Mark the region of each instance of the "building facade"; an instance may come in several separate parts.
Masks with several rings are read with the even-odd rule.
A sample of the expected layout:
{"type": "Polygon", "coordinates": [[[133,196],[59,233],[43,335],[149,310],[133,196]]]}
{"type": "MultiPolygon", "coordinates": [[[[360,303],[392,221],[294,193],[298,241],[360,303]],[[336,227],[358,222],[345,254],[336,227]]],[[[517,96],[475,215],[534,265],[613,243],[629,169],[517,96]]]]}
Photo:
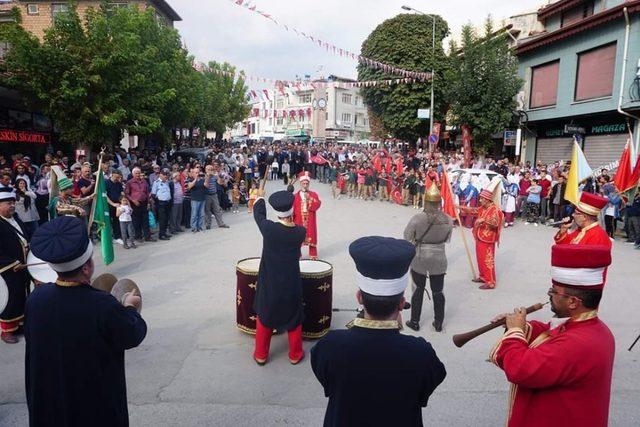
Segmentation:
{"type": "MultiPolygon", "coordinates": [[[[45,30],[53,24],[57,16],[66,13],[69,9],[68,1],[19,0],[15,0],[1,5],[6,19],[9,11],[14,7],[17,7],[21,14],[22,20],[22,26],[28,31],[42,39],[45,30]]],[[[106,4],[108,8],[114,9],[122,7],[138,6],[144,8],[150,7],[154,8],[157,17],[159,21],[169,26],[173,26],[174,22],[181,21],[181,17],[177,13],[165,0],[118,0],[116,1],[108,1],[106,4]]],[[[105,2],[98,0],[77,0],[77,11],[81,17],[85,15],[89,8],[97,9],[105,2]]]]}
{"type": "Polygon", "coordinates": [[[367,138],[370,133],[369,121],[366,107],[358,88],[350,86],[356,81],[335,76],[329,76],[328,78],[311,81],[302,81],[294,85],[276,84],[276,88],[262,91],[253,90],[250,115],[247,119],[230,130],[227,136],[234,138],[245,138],[253,140],[313,139],[319,141],[356,141],[367,138]],[[314,129],[314,124],[321,127],[321,129],[314,129]]]}
{"type": "Polygon", "coordinates": [[[638,145],[638,118],[640,111],[640,0],[561,0],[538,9],[537,16],[545,30],[519,40],[516,50],[520,65],[519,73],[525,84],[519,98],[523,128],[522,159],[545,164],[570,159],[574,138],[581,144],[588,162],[593,169],[615,167],[626,142],[634,134],[634,143],[638,145]]]}

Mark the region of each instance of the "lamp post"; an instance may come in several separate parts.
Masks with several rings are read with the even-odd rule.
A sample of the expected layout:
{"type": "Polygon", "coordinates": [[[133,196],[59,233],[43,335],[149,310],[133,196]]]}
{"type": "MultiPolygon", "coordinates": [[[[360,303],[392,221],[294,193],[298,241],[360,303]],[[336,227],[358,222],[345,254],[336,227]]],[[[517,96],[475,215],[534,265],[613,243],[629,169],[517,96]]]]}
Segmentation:
{"type": "Polygon", "coordinates": [[[430,125],[429,134],[433,131],[434,117],[434,86],[435,72],[434,68],[435,60],[435,28],[436,20],[434,15],[425,13],[404,4],[401,8],[407,11],[412,11],[419,14],[430,17],[432,20],[432,68],[431,89],[430,100],[431,98],[430,113],[430,125]]]}

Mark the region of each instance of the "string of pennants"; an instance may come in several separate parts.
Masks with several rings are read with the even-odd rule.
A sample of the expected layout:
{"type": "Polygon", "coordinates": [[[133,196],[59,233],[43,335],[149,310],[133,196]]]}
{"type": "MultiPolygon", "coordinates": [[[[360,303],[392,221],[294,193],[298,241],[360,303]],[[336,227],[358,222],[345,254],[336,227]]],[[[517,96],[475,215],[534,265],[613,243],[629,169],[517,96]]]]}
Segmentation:
{"type": "Polygon", "coordinates": [[[257,108],[253,108],[250,113],[250,117],[261,117],[266,119],[270,117],[277,118],[284,118],[297,119],[302,120],[305,116],[309,118],[312,116],[312,110],[309,106],[308,108],[298,108],[270,110],[257,108]]]}
{"type": "Polygon", "coordinates": [[[420,81],[427,81],[431,79],[431,72],[419,72],[407,70],[374,60],[335,46],[312,35],[310,35],[296,28],[279,22],[274,18],[272,14],[257,9],[256,5],[252,4],[251,0],[228,0],[236,5],[242,7],[271,21],[278,26],[288,31],[292,31],[297,35],[305,38],[329,52],[337,55],[355,60],[372,68],[378,69],[390,74],[398,75],[420,81]]]}
{"type": "Polygon", "coordinates": [[[363,81],[348,82],[330,81],[323,81],[303,82],[296,80],[289,80],[272,79],[247,75],[243,73],[235,73],[230,71],[209,69],[206,65],[202,63],[195,64],[195,69],[199,71],[209,70],[208,71],[233,78],[240,77],[247,81],[259,83],[265,83],[274,85],[284,96],[285,88],[294,88],[298,91],[312,90],[316,88],[326,88],[330,87],[347,88],[376,87],[374,86],[401,84],[410,84],[416,82],[418,79],[410,78],[402,78],[381,80],[363,81]]]}

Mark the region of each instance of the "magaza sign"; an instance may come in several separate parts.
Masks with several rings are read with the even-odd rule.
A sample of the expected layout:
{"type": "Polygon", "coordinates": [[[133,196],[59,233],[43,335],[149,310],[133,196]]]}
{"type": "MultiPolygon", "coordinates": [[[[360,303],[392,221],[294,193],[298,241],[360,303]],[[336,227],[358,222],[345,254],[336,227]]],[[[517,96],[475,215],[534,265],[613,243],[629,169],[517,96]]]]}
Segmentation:
{"type": "Polygon", "coordinates": [[[16,143],[48,144],[50,141],[50,135],[45,133],[32,132],[28,131],[20,131],[5,129],[0,129],[0,142],[7,143],[15,142],[16,143]]]}

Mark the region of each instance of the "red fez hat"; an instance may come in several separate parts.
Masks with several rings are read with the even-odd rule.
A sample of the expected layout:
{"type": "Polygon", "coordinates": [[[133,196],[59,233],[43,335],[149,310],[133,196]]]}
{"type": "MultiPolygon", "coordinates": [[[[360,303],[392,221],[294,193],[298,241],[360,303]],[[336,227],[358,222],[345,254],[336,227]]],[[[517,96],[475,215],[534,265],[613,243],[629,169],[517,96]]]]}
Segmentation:
{"type": "Polygon", "coordinates": [[[310,177],[309,172],[308,172],[304,171],[306,172],[301,172],[298,176],[299,181],[301,182],[306,181],[310,181],[310,177]]]}
{"type": "Polygon", "coordinates": [[[486,189],[483,189],[480,193],[479,197],[484,198],[488,200],[493,201],[493,193],[486,189]]]}
{"type": "Polygon", "coordinates": [[[551,273],[553,285],[555,285],[579,289],[603,289],[606,278],[606,269],[611,263],[611,252],[608,247],[600,245],[587,245],[557,244],[552,247],[551,265],[552,263],[551,273]]]}
{"type": "Polygon", "coordinates": [[[608,199],[598,195],[592,193],[586,192],[582,192],[581,195],[580,200],[576,206],[577,210],[585,214],[592,216],[597,216],[600,212],[608,203],[608,199]]]}

